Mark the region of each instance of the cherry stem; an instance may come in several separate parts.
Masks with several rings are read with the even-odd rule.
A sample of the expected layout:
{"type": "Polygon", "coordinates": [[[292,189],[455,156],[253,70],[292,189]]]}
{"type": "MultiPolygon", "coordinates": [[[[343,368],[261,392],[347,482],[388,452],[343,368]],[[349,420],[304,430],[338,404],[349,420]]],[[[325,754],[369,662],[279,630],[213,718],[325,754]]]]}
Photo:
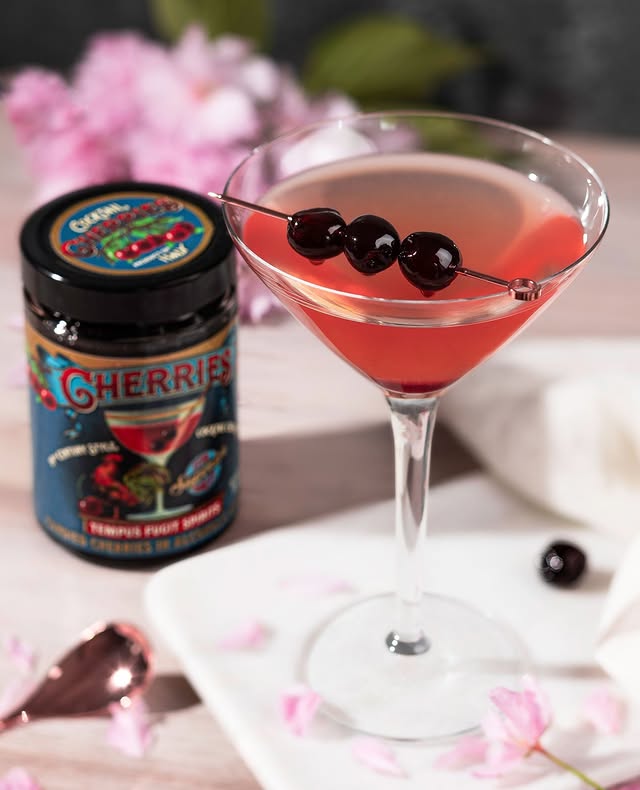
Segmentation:
{"type": "MultiPolygon", "coordinates": [[[[541,288],[536,281],[526,278],[517,278],[510,281],[463,267],[458,267],[455,273],[504,287],[515,300],[530,301],[538,299],[541,294],[541,288]]],[[[290,223],[294,217],[288,214],[221,193],[209,191],[208,196],[222,202],[267,215],[290,223]]]]}
{"type": "Polygon", "coordinates": [[[599,784],[582,772],[573,766],[545,749],[539,744],[533,749],[543,755],[557,766],[571,773],[582,781],[586,785],[597,790],[606,790],[603,786],[599,784]]]}

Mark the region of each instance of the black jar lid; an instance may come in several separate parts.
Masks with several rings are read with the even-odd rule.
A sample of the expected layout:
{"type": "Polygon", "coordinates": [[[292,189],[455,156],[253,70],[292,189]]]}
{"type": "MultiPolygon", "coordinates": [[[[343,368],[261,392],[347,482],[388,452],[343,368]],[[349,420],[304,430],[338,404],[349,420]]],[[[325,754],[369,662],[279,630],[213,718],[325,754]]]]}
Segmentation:
{"type": "Polygon", "coordinates": [[[231,253],[232,244],[219,209],[208,198],[180,188],[152,183],[125,182],[104,184],[66,194],[40,207],[26,220],[20,235],[23,283],[30,299],[51,311],[79,321],[118,324],[154,324],[177,321],[222,298],[234,280],[234,268],[231,253]]]}

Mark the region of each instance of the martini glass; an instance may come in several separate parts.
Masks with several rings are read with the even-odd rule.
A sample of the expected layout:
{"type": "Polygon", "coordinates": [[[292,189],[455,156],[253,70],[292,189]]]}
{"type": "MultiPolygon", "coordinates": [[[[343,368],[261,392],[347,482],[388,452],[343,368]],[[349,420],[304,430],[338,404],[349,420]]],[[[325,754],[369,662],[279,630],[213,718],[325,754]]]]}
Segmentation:
{"type": "MultiPolygon", "coordinates": [[[[124,447],[141,456],[150,463],[165,469],[171,456],[191,438],[200,420],[206,399],[202,396],[176,405],[142,410],[105,410],[104,417],[113,435],[124,447]]],[[[164,505],[164,489],[162,485],[158,485],[155,492],[155,507],[153,511],[128,516],[133,520],[170,517],[191,510],[190,505],[167,509],[164,505]]]]}
{"type": "Polygon", "coordinates": [[[450,736],[475,729],[485,712],[489,690],[498,685],[517,686],[527,664],[519,638],[502,624],[463,601],[424,592],[423,576],[430,448],[438,402],[445,390],[516,334],[567,286],[587,261],[606,229],[609,202],[598,176],[579,157],[541,135],[510,125],[476,117],[417,112],[364,114],[296,130],[255,150],[231,175],[225,189],[225,218],[237,248],[248,264],[297,318],[354,368],[378,386],[389,404],[395,445],[396,508],[395,513],[397,583],[395,592],[359,600],[319,625],[303,652],[303,679],[322,696],[326,713],[355,730],[388,738],[420,740],[450,736]],[[312,261],[294,251],[287,242],[287,216],[316,206],[337,209],[348,223],[363,214],[379,215],[393,224],[401,239],[414,231],[434,231],[455,240],[465,267],[489,276],[489,281],[460,274],[444,289],[424,293],[404,276],[398,264],[370,277],[356,270],[342,253],[323,262],[312,261]],[[232,202],[231,197],[275,210],[267,215],[232,202]],[[520,292],[513,284],[532,280],[540,287],[520,292]]]}

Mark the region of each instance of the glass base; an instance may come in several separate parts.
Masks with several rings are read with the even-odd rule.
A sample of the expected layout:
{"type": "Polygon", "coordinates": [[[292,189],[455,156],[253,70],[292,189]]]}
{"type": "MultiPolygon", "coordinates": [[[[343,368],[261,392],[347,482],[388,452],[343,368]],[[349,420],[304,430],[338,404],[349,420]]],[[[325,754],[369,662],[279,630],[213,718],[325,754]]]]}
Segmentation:
{"type": "Polygon", "coordinates": [[[425,595],[423,600],[425,631],[430,647],[418,655],[403,655],[390,651],[386,644],[389,628],[394,623],[395,595],[389,594],[365,599],[342,610],[316,632],[304,655],[303,680],[324,699],[323,711],[338,722],[362,733],[399,740],[431,740],[459,735],[476,729],[489,708],[489,692],[498,685],[517,689],[526,670],[526,653],[518,637],[508,628],[462,602],[437,595],[425,595]]]}

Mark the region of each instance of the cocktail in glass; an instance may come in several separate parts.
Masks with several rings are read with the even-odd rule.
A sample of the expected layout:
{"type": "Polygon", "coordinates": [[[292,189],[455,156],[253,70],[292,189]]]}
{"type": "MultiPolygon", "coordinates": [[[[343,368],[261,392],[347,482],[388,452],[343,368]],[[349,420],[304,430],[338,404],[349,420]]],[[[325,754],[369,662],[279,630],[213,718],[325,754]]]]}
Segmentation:
{"type": "MultiPolygon", "coordinates": [[[[160,467],[165,471],[170,457],[191,438],[202,415],[205,400],[203,396],[174,405],[144,410],[107,410],[103,413],[112,435],[128,450],[146,459],[149,463],[160,467]]],[[[167,509],[164,504],[164,486],[157,485],[155,493],[155,507],[153,511],[128,516],[133,519],[156,519],[173,516],[189,510],[188,506],[167,509]]]]}
{"type": "Polygon", "coordinates": [[[359,731],[399,739],[437,738],[471,730],[480,722],[491,687],[516,684],[526,665],[520,642],[510,630],[466,603],[423,592],[423,553],[426,527],[429,454],[438,400],[445,389],[499,348],[555,298],[585,264],[607,228],[608,204],[604,188],[593,170],[577,156],[542,136],[514,126],[473,117],[417,112],[362,115],[294,131],[254,151],[230,176],[224,195],[274,210],[268,215],[227,201],[223,210],[234,242],[247,263],[303,324],[382,390],[390,406],[395,446],[397,592],[358,601],[318,628],[306,650],[302,679],[322,695],[328,715],[359,731]],[[443,289],[419,287],[405,276],[398,262],[374,274],[365,273],[342,254],[306,257],[293,250],[286,237],[295,213],[316,207],[329,207],[340,212],[350,233],[355,217],[374,214],[391,222],[401,239],[422,230],[452,238],[461,254],[463,269],[487,275],[489,280],[457,273],[443,289]],[[513,283],[532,283],[522,294],[513,283]]]}

